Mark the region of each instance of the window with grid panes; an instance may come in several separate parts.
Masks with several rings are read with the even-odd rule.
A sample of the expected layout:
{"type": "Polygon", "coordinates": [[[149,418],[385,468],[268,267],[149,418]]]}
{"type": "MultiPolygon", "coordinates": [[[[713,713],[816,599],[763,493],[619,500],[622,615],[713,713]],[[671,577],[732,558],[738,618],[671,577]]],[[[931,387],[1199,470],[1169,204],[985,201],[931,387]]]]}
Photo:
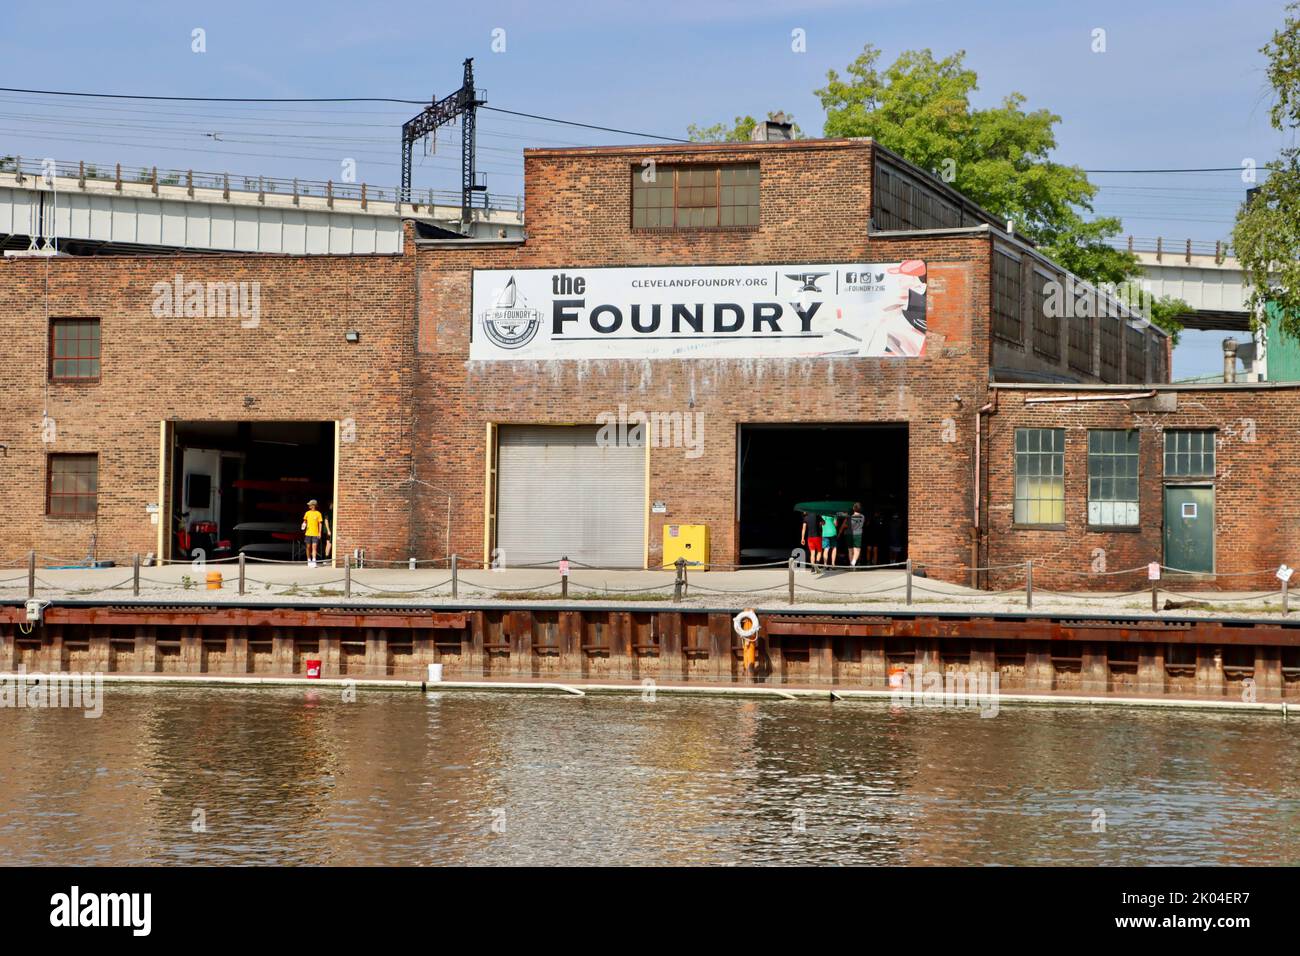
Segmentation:
{"type": "Polygon", "coordinates": [[[1018,428],[1015,432],[1015,481],[1014,522],[1018,525],[1060,525],[1064,523],[1064,429],[1034,429],[1018,428]]]}
{"type": "Polygon", "coordinates": [[[101,345],[99,319],[70,319],[60,318],[50,320],[49,333],[49,378],[53,381],[97,381],[100,377],[100,365],[101,345]]]}
{"type": "Polygon", "coordinates": [[[55,454],[48,457],[47,500],[46,514],[53,516],[92,516],[96,513],[97,501],[97,454],[55,454]]]}
{"type": "Polygon", "coordinates": [[[1103,315],[1100,320],[1101,333],[1100,344],[1100,358],[1102,378],[1104,382],[1115,383],[1119,381],[1120,375],[1121,335],[1121,320],[1103,315]]]}
{"type": "Polygon", "coordinates": [[[1167,430],[1164,434],[1165,443],[1164,472],[1166,477],[1214,477],[1216,468],[1215,453],[1215,432],[1211,430],[1167,430]]]}
{"type": "Polygon", "coordinates": [[[1147,369],[1145,350],[1147,338],[1142,329],[1133,327],[1125,323],[1126,349],[1125,355],[1126,377],[1129,382],[1145,382],[1147,369]]]}
{"type": "Polygon", "coordinates": [[[1069,364],[1071,368],[1086,373],[1092,373],[1093,355],[1093,320],[1090,316],[1076,315],[1069,318],[1069,364]]]}
{"type": "Polygon", "coordinates": [[[1138,496],[1138,432],[1134,430],[1089,430],[1088,435],[1088,525],[1093,526],[1137,526],[1139,517],[1138,496]]]}
{"type": "Polygon", "coordinates": [[[1052,276],[1035,268],[1032,277],[1033,327],[1035,352],[1055,361],[1060,359],[1060,330],[1065,318],[1048,314],[1048,298],[1052,276]]]}
{"type": "Polygon", "coordinates": [[[651,172],[635,166],[632,171],[632,228],[661,229],[755,228],[759,225],[759,164],[731,164],[720,166],[655,166],[651,172]]]}
{"type": "Polygon", "coordinates": [[[994,253],[993,264],[994,299],[993,304],[993,331],[996,336],[1017,344],[1023,344],[1023,333],[1021,267],[1019,260],[997,248],[994,253]]]}

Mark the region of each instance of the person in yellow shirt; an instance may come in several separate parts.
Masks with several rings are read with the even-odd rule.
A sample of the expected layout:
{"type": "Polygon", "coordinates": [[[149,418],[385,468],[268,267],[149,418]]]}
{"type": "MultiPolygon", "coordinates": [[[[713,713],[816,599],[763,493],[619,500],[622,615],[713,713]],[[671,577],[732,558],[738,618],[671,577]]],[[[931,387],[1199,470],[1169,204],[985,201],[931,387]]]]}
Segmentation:
{"type": "Polygon", "coordinates": [[[301,528],[304,532],[307,552],[307,567],[312,568],[317,567],[317,550],[321,540],[323,525],[325,536],[330,534],[329,522],[317,508],[318,501],[313,499],[308,502],[308,511],[304,514],[301,528]]]}

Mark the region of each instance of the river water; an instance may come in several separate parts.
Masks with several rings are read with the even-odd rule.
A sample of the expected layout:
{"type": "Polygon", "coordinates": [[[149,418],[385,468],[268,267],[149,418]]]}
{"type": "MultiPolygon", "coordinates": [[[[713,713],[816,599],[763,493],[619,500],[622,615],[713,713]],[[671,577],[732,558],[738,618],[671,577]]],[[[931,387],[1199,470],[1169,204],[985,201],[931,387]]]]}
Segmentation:
{"type": "Polygon", "coordinates": [[[899,709],[881,703],[631,697],[359,691],[347,702],[341,689],[192,688],[109,685],[97,720],[73,709],[0,709],[0,862],[7,864],[916,864],[1300,864],[1300,727],[1277,716],[1077,708],[1005,707],[989,719],[972,710],[899,709]]]}

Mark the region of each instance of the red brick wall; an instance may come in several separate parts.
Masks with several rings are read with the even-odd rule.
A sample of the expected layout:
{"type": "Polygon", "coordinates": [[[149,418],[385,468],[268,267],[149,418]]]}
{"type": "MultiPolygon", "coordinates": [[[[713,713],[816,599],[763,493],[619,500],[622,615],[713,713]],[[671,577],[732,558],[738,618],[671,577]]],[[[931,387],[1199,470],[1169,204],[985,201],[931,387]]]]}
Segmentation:
{"type": "MultiPolygon", "coordinates": [[[[910,424],[910,550],[915,559],[945,564],[962,563],[969,555],[974,411],[985,402],[988,362],[988,237],[978,236],[898,240],[868,239],[870,144],[834,142],[808,147],[761,147],[752,151],[762,163],[761,227],[749,232],[633,233],[630,224],[630,172],[645,150],[526,152],[528,241],[487,247],[427,244],[418,253],[419,359],[417,471],[439,490],[419,490],[417,548],[422,554],[442,554],[447,493],[455,498],[452,550],[482,558],[487,423],[592,423],[624,402],[630,410],[703,413],[704,455],[688,460],[680,449],[652,449],[649,498],[668,501],[669,514],[650,517],[650,563],[659,561],[664,523],[709,524],[713,559],[735,561],[736,425],[744,422],[904,422],[910,424]],[[919,359],[850,358],[779,360],[468,362],[471,269],[657,264],[895,261],[914,257],[929,263],[927,353],[919,359]],[[944,419],[954,420],[945,436],[944,419]]],[[[680,158],[666,146],[651,151],[661,164],[680,158]]],[[[750,158],[751,150],[731,148],[728,160],[750,158]]]]}
{"type": "MultiPolygon", "coordinates": [[[[1166,429],[1216,429],[1215,527],[1216,579],[1181,577],[1164,582],[1172,588],[1271,589],[1279,586],[1270,569],[1300,561],[1300,499],[1294,492],[1300,480],[1300,435],[1294,421],[1300,386],[1255,388],[1238,386],[1167,390],[1177,396],[1176,409],[1157,412],[1150,401],[1118,401],[1025,405],[1026,397],[1106,395],[1106,391],[1076,392],[998,387],[998,410],[988,418],[986,462],[989,476],[984,503],[990,520],[985,563],[996,565],[1035,560],[1035,583],[1052,589],[1093,587],[1127,591],[1148,587],[1145,572],[1124,575],[1084,576],[1101,557],[1108,572],[1144,566],[1152,560],[1163,561],[1163,434],[1166,429]],[[1090,531],[1087,526],[1087,431],[1092,428],[1139,430],[1139,525],[1137,531],[1090,531]],[[1065,530],[1013,529],[1014,432],[1017,427],[1065,428],[1065,530]]],[[[1013,587],[1024,580],[1020,572],[1002,572],[991,577],[993,587],[1013,587]]]]}
{"type": "Polygon", "coordinates": [[[130,554],[156,551],[157,531],[145,509],[158,498],[159,420],[356,420],[356,443],[341,445],[337,519],[344,547],[366,546],[374,556],[404,557],[407,549],[407,488],[394,483],[408,476],[414,304],[413,255],[337,257],[217,256],[153,256],[0,260],[0,338],[5,344],[4,376],[0,376],[0,442],[9,446],[0,460],[0,562],[22,560],[31,547],[48,558],[79,559],[86,555],[93,532],[101,557],[129,560],[130,554]],[[153,283],[171,282],[178,272],[188,281],[260,282],[260,321],[256,328],[243,328],[239,318],[155,318],[153,283]],[[102,331],[102,380],[96,384],[47,384],[47,317],[99,317],[102,331]],[[99,456],[98,514],[91,520],[45,517],[46,454],[96,451],[99,456]],[[46,409],[56,425],[56,442],[42,442],[42,418],[46,409]],[[362,332],[358,345],[343,340],[348,328],[362,332]]]}

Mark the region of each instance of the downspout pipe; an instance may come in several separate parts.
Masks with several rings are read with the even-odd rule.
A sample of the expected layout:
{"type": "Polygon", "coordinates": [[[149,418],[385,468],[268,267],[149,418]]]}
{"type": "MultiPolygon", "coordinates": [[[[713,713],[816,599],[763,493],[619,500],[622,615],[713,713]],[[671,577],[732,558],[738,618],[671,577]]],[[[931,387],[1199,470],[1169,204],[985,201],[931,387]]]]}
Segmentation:
{"type": "Polygon", "coordinates": [[[975,467],[972,534],[971,587],[978,588],[978,573],[975,569],[979,564],[979,543],[981,535],[981,485],[982,463],[982,428],[984,416],[996,411],[998,394],[995,390],[993,400],[977,410],[976,419],[975,452],[974,459],[975,467]]]}

